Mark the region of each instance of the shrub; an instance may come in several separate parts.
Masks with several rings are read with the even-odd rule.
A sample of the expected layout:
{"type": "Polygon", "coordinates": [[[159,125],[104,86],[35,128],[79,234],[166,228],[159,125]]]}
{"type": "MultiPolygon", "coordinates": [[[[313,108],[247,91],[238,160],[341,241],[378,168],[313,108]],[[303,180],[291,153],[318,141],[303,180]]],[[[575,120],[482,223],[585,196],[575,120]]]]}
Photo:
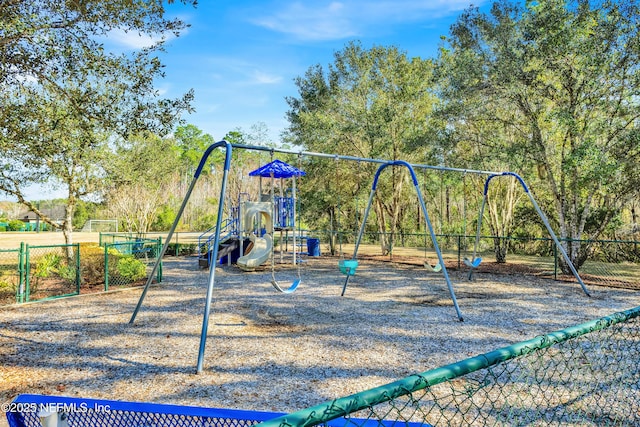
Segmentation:
{"type": "Polygon", "coordinates": [[[61,265],[61,255],[51,252],[44,255],[37,260],[35,267],[34,276],[40,278],[45,278],[49,277],[53,273],[57,273],[61,265]]]}
{"type": "Polygon", "coordinates": [[[116,269],[118,274],[129,282],[133,282],[141,279],[146,277],[146,268],[145,264],[131,256],[124,256],[118,260],[116,269]]]}
{"type": "Polygon", "coordinates": [[[91,285],[103,283],[105,274],[104,255],[104,249],[93,243],[80,243],[81,276],[83,284],[91,285]]]}
{"type": "Polygon", "coordinates": [[[61,266],[58,270],[58,275],[62,278],[71,282],[75,282],[76,278],[76,270],[73,266],[63,265],[65,266],[61,266]]]}
{"type": "Polygon", "coordinates": [[[3,278],[0,278],[0,304],[11,303],[15,302],[16,294],[16,285],[11,283],[3,278]]]}
{"type": "Polygon", "coordinates": [[[183,244],[169,243],[167,250],[167,254],[173,254],[177,256],[192,255],[196,253],[196,248],[197,244],[193,243],[187,244],[183,244]],[[179,253],[176,251],[179,246],[179,253]]]}
{"type": "Polygon", "coordinates": [[[20,231],[24,229],[25,228],[25,224],[23,221],[19,220],[10,220],[7,226],[7,230],[10,231],[20,231]]]}

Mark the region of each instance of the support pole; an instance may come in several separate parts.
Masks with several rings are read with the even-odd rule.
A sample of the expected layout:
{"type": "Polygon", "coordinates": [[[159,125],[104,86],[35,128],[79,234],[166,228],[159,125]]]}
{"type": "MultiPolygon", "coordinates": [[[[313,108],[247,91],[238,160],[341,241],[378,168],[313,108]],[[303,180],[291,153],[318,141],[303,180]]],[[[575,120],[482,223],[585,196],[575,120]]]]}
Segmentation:
{"type": "Polygon", "coordinates": [[[193,178],[170,230],[164,244],[148,278],[136,307],[128,323],[133,324],[142,305],[149,287],[167,249],[188,201],[205,164],[209,156],[214,149],[220,147],[226,147],[226,152],[228,159],[225,157],[225,176],[222,180],[226,179],[226,173],[228,169],[227,164],[230,163],[231,144],[223,140],[210,145],[205,152],[202,157],[198,167],[195,172],[193,178]]]}

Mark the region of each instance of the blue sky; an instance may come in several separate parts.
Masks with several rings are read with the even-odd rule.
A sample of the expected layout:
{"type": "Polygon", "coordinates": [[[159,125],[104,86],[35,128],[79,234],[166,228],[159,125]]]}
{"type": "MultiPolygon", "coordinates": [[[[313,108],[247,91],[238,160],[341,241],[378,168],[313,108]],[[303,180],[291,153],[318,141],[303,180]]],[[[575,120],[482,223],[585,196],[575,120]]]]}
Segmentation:
{"type": "MultiPolygon", "coordinates": [[[[354,0],[332,1],[257,0],[231,1],[201,0],[196,8],[173,3],[168,11],[191,25],[180,37],[168,40],[162,59],[166,66],[166,78],[157,84],[163,96],[176,97],[192,88],[195,92],[195,113],[185,116],[186,121],[195,125],[219,140],[229,131],[238,128],[248,131],[256,123],[266,124],[271,142],[278,142],[280,133],[287,125],[285,115],[288,108],[284,97],[297,95],[294,78],[303,75],[310,66],[320,64],[324,67],[333,62],[334,53],[343,49],[348,41],[360,40],[366,48],[376,45],[395,45],[412,57],[435,57],[441,36],[448,34],[449,28],[460,13],[472,4],[466,0],[394,0],[376,1],[354,0]]],[[[145,42],[133,35],[118,39],[122,46],[137,47],[145,42]]],[[[482,6],[484,1],[475,1],[475,6],[482,6]]]]}

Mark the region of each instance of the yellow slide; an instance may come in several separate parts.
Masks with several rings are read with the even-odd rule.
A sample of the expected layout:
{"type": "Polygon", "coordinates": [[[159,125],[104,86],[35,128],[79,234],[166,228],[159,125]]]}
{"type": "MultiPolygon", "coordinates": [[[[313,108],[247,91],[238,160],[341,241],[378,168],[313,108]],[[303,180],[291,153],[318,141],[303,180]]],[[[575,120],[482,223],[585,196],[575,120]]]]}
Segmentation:
{"type": "Polygon", "coordinates": [[[265,234],[261,239],[252,233],[250,237],[252,244],[251,251],[245,255],[239,258],[236,262],[238,267],[247,271],[253,270],[267,261],[271,254],[273,242],[271,235],[265,234]]]}

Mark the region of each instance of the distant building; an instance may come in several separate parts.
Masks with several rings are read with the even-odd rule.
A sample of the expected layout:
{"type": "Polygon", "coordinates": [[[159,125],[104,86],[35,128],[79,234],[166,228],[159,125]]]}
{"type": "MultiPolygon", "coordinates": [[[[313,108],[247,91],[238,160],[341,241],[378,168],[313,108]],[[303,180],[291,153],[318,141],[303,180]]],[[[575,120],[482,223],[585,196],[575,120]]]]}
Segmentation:
{"type": "MultiPolygon", "coordinates": [[[[36,213],[30,210],[25,210],[20,213],[17,218],[25,223],[27,230],[36,230],[40,224],[40,229],[43,228],[44,223],[36,213]]],[[[42,213],[52,220],[55,223],[60,225],[64,222],[65,214],[65,208],[62,204],[51,208],[44,208],[40,209],[42,213]]]]}

